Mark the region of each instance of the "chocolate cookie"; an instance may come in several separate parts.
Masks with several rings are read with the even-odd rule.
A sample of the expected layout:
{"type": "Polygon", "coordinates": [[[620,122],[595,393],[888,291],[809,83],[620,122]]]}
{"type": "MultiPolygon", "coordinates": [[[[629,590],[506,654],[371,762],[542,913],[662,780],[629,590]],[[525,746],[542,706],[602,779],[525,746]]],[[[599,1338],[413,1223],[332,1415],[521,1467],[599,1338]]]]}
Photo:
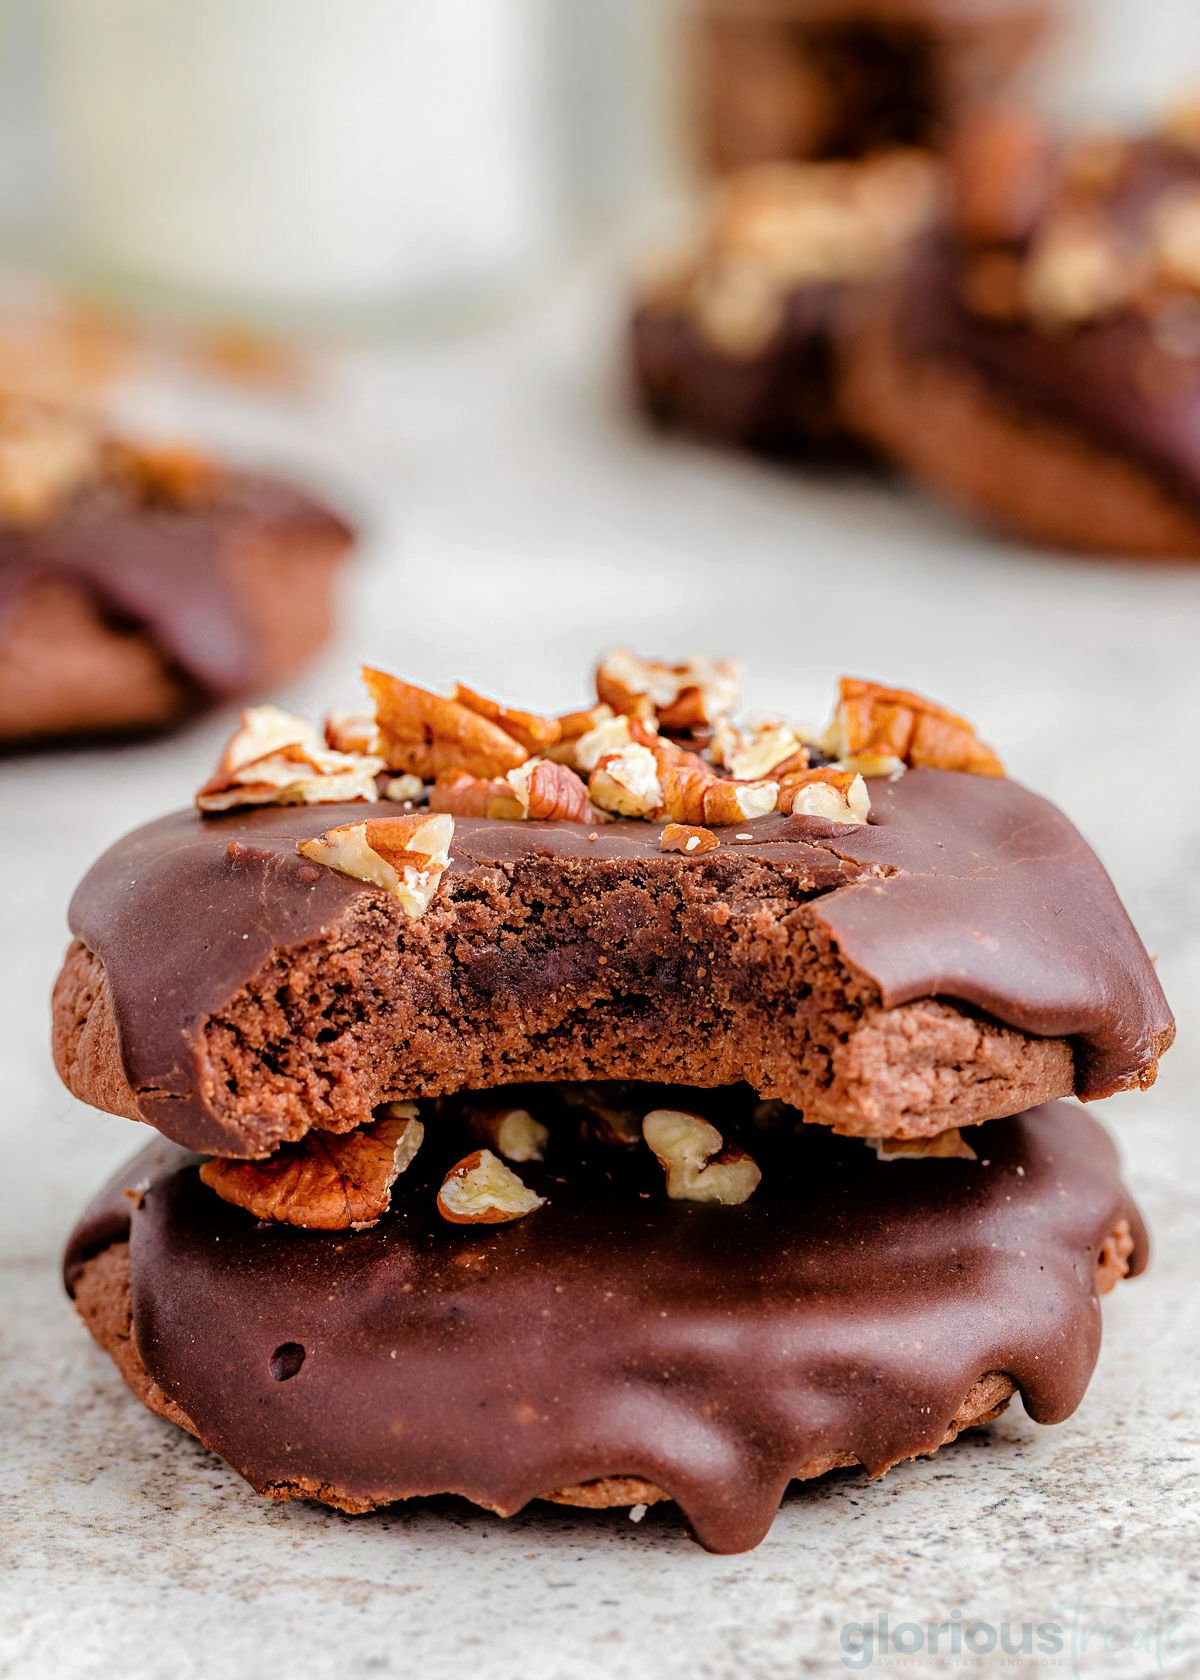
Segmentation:
{"type": "Polygon", "coordinates": [[[165,818],[122,839],[90,871],[71,904],[72,945],[55,991],[54,1045],[61,1077],[85,1101],[148,1123],[186,1146],[229,1157],[262,1157],[313,1128],[341,1134],[368,1123],[379,1104],[527,1081],[664,1078],[709,1088],[743,1082],[846,1134],[918,1139],[1074,1092],[1088,1098],[1151,1082],[1174,1025],[1149,960],[1098,860],[1061,812],[1012,782],[965,722],[914,695],[846,679],[832,727],[816,744],[779,719],[736,728],[731,672],[708,661],[670,667],[616,655],[599,669],[599,706],[554,720],[513,711],[459,686],[451,700],[369,671],[376,715],[332,725],[333,750],[302,721],[265,709],[248,717],[195,811],[165,818]]]}
{"type": "Polygon", "coordinates": [[[79,416],[10,402],[0,411],[0,744],[165,726],[206,705],[251,696],[302,666],[328,634],[333,581],[352,537],[345,524],[302,492],[276,479],[228,470],[190,451],[124,444],[103,437],[79,416]]]}
{"type": "Polygon", "coordinates": [[[744,170],[713,187],[701,230],[691,248],[642,283],[631,319],[633,390],[642,410],[659,425],[682,427],[717,442],[785,455],[854,453],[856,446],[841,412],[835,345],[849,301],[861,286],[886,274],[931,216],[937,179],[932,160],[919,152],[892,152],[856,163],[778,164],[744,170]]]}
{"type": "Polygon", "coordinates": [[[1176,129],[1145,140],[1098,139],[1040,153],[1008,132],[1005,144],[967,148],[957,217],[919,251],[904,275],[865,308],[845,346],[845,399],[851,423],[930,488],[987,520],[1034,540],[1076,549],[1150,557],[1192,558],[1200,553],[1200,139],[1176,129]]]}
{"type": "MultiPolygon", "coordinates": [[[[160,1142],[118,1174],[73,1232],[65,1276],[82,1316],[143,1402],[195,1434],[269,1498],[314,1497],[354,1512],[413,1496],[451,1491],[504,1515],[541,1496],[591,1506],[676,1500],[703,1546],[737,1552],[762,1539],[791,1480],[858,1463],[874,1476],[997,1414],[1015,1389],[1038,1422],[1062,1421],[1081,1401],[1101,1340],[1097,1292],[1146,1264],[1146,1232],[1118,1177],[1114,1152],[1099,1124],[1070,1105],[1056,1105],[979,1128],[974,1159],[880,1160],[868,1146],[811,1128],[772,1127],[754,1134],[763,1180],[752,1198],[735,1207],[670,1199],[648,1153],[581,1154],[552,1123],[544,1158],[520,1169],[543,1200],[529,1216],[499,1225],[441,1218],[438,1180],[460,1144],[453,1106],[433,1116],[392,1208],[372,1228],[353,1233],[287,1230],[219,1200],[201,1180],[196,1158],[160,1142]]],[[[732,1132],[724,1099],[709,1094],[711,1116],[732,1132]]]]}
{"type": "Polygon", "coordinates": [[[942,147],[965,111],[1009,87],[1046,38],[1059,8],[1045,0],[698,0],[696,111],[703,153],[714,168],[724,170],[771,160],[857,156],[890,146],[942,147]]]}

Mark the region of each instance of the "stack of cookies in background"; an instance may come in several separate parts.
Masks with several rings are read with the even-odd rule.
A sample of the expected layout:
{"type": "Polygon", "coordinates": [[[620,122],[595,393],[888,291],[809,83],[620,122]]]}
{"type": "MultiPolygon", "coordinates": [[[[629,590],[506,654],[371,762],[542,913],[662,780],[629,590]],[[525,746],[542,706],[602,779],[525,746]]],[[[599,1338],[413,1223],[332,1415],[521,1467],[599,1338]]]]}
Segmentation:
{"type": "Polygon", "coordinates": [[[632,1511],[673,1500],[707,1548],[735,1552],[760,1541],[791,1482],[859,1464],[874,1476],[994,1418],[1018,1389],[1035,1419],[1056,1423],[1079,1404],[1099,1350],[1098,1295],[1147,1261],[1146,1235],[1100,1124],[1070,1102],[1150,1084],[1175,1028],[1149,959],[1097,858],[1059,810],[1008,779],[997,756],[960,716],[905,690],[844,678],[828,728],[805,731],[783,716],[740,722],[737,671],[727,660],[653,661],[620,651],[600,663],[595,698],[565,713],[521,711],[459,682],[442,694],[367,668],[368,707],[314,725],[270,706],[249,710],[194,805],[126,835],[94,865],[77,892],[53,1011],[57,1067],[77,1097],[164,1134],[111,1181],[70,1237],[65,1279],[83,1319],[143,1402],[199,1437],[269,1498],[311,1497],[356,1513],[421,1494],[456,1493],[504,1516],[535,1500],[632,1511]]]}
{"type": "Polygon", "coordinates": [[[1021,79],[1052,32],[1051,8],[1019,4],[713,3],[702,9],[701,142],[715,173],[691,239],[646,269],[631,314],[633,385],[639,405],[658,425],[679,426],[719,442],[816,461],[852,457],[900,468],[957,507],[1036,543],[1152,558],[1195,557],[1200,551],[1200,468],[1193,417],[1200,385],[1200,125],[1196,99],[1177,101],[1152,133],[1061,135],[1020,96],[1021,79]]]}

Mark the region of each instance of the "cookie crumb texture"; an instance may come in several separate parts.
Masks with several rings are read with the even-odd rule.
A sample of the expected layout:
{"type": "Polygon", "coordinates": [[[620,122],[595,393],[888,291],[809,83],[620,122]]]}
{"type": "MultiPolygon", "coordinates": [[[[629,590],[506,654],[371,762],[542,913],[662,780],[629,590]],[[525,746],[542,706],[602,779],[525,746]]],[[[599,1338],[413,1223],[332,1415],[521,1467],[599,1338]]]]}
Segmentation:
{"type": "Polygon", "coordinates": [[[224,1156],[263,1156],[314,1126],[338,1133],[369,1122],[379,1103],[530,1081],[657,1078],[702,1087],[742,1082],[846,1133],[913,1138],[1011,1113],[1071,1092],[1090,1097],[1151,1081],[1174,1026],[1149,960],[1096,857],[1055,808],[1007,780],[916,769],[875,787],[872,823],[851,829],[814,818],[767,816],[709,853],[662,853],[656,823],[571,824],[457,819],[451,864],[427,914],[413,922],[386,893],[298,857],[297,839],[370,812],[371,806],[265,809],[206,819],[183,813],[134,832],[94,865],[72,904],[73,945],[56,986],[54,1036],[57,1067],[72,1092],[102,1109],[146,1121],[185,1146],[224,1156]]]}
{"type": "Polygon", "coordinates": [[[86,1323],[143,1403],[195,1434],[269,1498],[313,1497],[355,1513],[404,1498],[452,1491],[504,1516],[540,1497],[590,1507],[676,1501],[701,1544],[715,1551],[742,1551],[762,1539],[791,1480],[858,1463],[874,1476],[993,1417],[1017,1388],[1036,1421],[1059,1422],[1079,1404],[1100,1347],[1099,1292],[1147,1261],[1145,1229],[1118,1180],[1114,1151],[1100,1125],[1073,1105],[1055,1105],[985,1126],[978,1161],[882,1162],[862,1144],[809,1128],[761,1148],[781,1150],[754,1198],[737,1208],[670,1202],[625,1172],[539,1178],[549,1197],[534,1219],[485,1228],[448,1225],[436,1212],[437,1150],[381,1224],[354,1237],[263,1226],[201,1185],[196,1158],[160,1141],[114,1178],[74,1231],[66,1258],[66,1282],[86,1323]],[[887,1232],[887,1242],[863,1242],[863,1231],[887,1232]]]}

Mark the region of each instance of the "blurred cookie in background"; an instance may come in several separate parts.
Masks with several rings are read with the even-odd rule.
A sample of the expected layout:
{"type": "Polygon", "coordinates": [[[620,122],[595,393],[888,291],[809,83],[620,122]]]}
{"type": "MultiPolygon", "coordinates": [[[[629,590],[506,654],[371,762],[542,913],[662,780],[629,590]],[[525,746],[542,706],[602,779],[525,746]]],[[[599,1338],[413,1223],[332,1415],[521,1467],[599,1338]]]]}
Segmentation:
{"type": "Polygon", "coordinates": [[[893,146],[941,147],[965,111],[1008,90],[1036,58],[1059,16],[1054,0],[693,0],[693,113],[698,149],[709,166],[719,171],[775,159],[857,156],[893,146]]]}
{"type": "Polygon", "coordinates": [[[953,189],[946,223],[920,247],[904,273],[873,300],[847,341],[846,404],[853,424],[926,486],[993,524],[1035,541],[1082,550],[1146,557],[1200,558],[1200,100],[1178,105],[1155,133],[1133,136],[1108,133],[1066,141],[1053,140],[1028,116],[1003,111],[979,117],[964,132],[952,163],[953,189]]]}
{"type": "Polygon", "coordinates": [[[0,743],[8,745],[166,727],[204,708],[261,692],[300,669],[329,635],[335,577],[353,538],[347,523],[300,489],[278,478],[231,469],[189,448],[126,441],[111,436],[77,410],[10,397],[0,400],[0,743]]]}
{"type": "Polygon", "coordinates": [[[834,343],[849,296],[889,272],[934,215],[939,170],[928,154],[901,150],[854,162],[764,164],[734,173],[714,185],[695,240],[645,278],[638,291],[630,330],[636,399],[653,422],[682,428],[720,443],[789,455],[836,455],[855,451],[842,417],[834,343]]]}

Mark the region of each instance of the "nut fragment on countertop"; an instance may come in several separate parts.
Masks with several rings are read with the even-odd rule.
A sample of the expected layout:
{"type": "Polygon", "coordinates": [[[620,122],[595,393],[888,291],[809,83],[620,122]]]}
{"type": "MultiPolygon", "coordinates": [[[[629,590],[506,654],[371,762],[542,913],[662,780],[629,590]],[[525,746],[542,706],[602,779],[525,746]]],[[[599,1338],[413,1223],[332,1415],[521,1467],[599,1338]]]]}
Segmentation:
{"type": "Polygon", "coordinates": [[[509,1222],[525,1216],[544,1204],[544,1199],[528,1188],[516,1174],[488,1148],[471,1153],[456,1164],[447,1174],[437,1195],[437,1209],[449,1222],[459,1224],[491,1224],[509,1222]]]}
{"type": "Polygon", "coordinates": [[[216,1158],[201,1164],[200,1179],[221,1197],[256,1217],[317,1230],[360,1229],[373,1224],[388,1210],[393,1184],[415,1157],[423,1138],[423,1127],[412,1103],[390,1103],[381,1118],[343,1136],[312,1130],[298,1144],[286,1145],[266,1160],[252,1161],[216,1158]]]}
{"type": "Polygon", "coordinates": [[[377,773],[384,768],[380,758],[330,748],[317,730],[306,720],[269,704],[243,710],[238,728],[228,743],[216,771],[196,796],[196,805],[202,812],[215,813],[243,806],[270,804],[289,805],[375,800],[377,773]]]}
{"type": "Polygon", "coordinates": [[[617,712],[654,722],[667,732],[710,728],[737,708],[741,670],[735,662],[695,656],[675,664],[643,659],[622,648],[608,653],[596,669],[597,696],[617,712]]]}
{"type": "Polygon", "coordinates": [[[702,1117],[685,1111],[659,1109],[645,1115],[642,1125],[644,1139],[665,1170],[668,1196],[673,1199],[736,1205],[746,1201],[761,1181],[761,1171],[750,1156],[735,1146],[726,1147],[719,1131],[702,1117]]]}
{"type": "Polygon", "coordinates": [[[507,1161],[519,1163],[543,1160],[549,1134],[547,1128],[524,1106],[469,1104],[465,1111],[470,1128],[479,1139],[507,1161]]]}
{"type": "Polygon", "coordinates": [[[406,915],[414,920],[422,917],[434,898],[448,862],[455,821],[449,814],[419,812],[341,825],[311,839],[298,842],[297,849],[302,856],[357,879],[379,886],[395,897],[406,915]]]}

